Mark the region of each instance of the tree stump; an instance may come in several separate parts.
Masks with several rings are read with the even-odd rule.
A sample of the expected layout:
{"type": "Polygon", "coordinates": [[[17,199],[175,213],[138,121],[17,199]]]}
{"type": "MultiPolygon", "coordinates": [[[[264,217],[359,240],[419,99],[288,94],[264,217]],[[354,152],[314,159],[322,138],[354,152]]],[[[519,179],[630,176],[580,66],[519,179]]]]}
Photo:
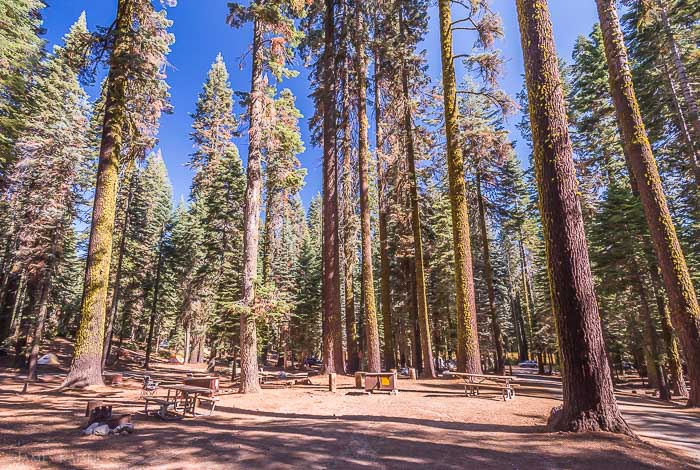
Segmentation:
{"type": "Polygon", "coordinates": [[[417,372],[415,368],[409,368],[409,376],[410,380],[417,380],[417,372]]]}
{"type": "Polygon", "coordinates": [[[335,373],[330,373],[329,376],[329,391],[332,392],[336,392],[337,386],[337,374],[335,373]]]}

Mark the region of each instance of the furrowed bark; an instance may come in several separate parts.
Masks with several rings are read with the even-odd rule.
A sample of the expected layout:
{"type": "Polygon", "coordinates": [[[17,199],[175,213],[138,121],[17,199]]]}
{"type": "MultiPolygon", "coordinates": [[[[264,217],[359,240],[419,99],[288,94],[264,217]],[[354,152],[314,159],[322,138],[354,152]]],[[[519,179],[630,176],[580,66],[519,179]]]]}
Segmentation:
{"type": "Polygon", "coordinates": [[[550,429],[576,432],[603,431],[633,434],[620,414],[614,394],[610,370],[605,351],[603,334],[589,261],[582,214],[577,194],[578,190],[564,99],[547,0],[517,0],[517,10],[521,34],[531,123],[535,168],[538,185],[540,207],[547,258],[551,300],[554,312],[562,366],[563,406],[554,409],[547,424],[550,429]]]}

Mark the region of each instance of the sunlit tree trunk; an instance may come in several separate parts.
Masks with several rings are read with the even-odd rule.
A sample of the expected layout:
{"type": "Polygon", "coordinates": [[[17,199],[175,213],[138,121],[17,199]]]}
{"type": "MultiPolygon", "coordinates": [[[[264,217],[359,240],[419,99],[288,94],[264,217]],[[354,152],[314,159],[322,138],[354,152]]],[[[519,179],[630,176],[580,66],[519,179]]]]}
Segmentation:
{"type": "Polygon", "coordinates": [[[492,330],[496,356],[495,373],[498,375],[503,375],[505,368],[505,362],[503,344],[503,337],[497,313],[496,306],[494,282],[493,269],[491,264],[490,251],[486,219],[486,213],[484,199],[482,192],[481,170],[477,168],[476,173],[476,186],[480,228],[482,239],[482,246],[484,262],[484,267],[489,303],[489,310],[492,326],[492,330]]]}
{"type": "Polygon", "coordinates": [[[118,258],[114,283],[114,290],[112,296],[107,322],[105,334],[105,343],[103,349],[102,367],[105,368],[111,349],[113,332],[116,319],[121,292],[121,280],[123,268],[123,262],[125,254],[126,236],[130,221],[130,206],[133,196],[136,177],[132,172],[129,187],[129,191],[124,209],[124,220],[120,237],[118,258]]]}
{"type": "Polygon", "coordinates": [[[258,376],[257,343],[257,332],[255,314],[255,289],[257,270],[262,183],[262,149],[264,136],[262,132],[266,87],[263,73],[264,55],[264,36],[260,18],[254,20],[252,78],[249,109],[250,126],[249,131],[249,144],[247,168],[247,183],[245,195],[244,220],[244,239],[242,297],[243,306],[240,319],[240,353],[241,369],[239,393],[255,393],[260,391],[258,376]]]}
{"type": "MultiPolygon", "coordinates": [[[[74,354],[69,372],[63,383],[63,387],[80,387],[92,385],[103,385],[102,370],[102,360],[105,328],[107,291],[108,289],[117,196],[119,159],[121,151],[123,130],[126,117],[126,94],[128,82],[128,64],[118,61],[113,53],[108,76],[102,136],[98,164],[90,237],[88,246],[84,286],[81,308],[80,323],[76,338],[74,354]]],[[[129,34],[135,4],[133,0],[119,0],[115,26],[116,32],[114,50],[124,46],[120,42],[129,34]]]]}
{"type": "Polygon", "coordinates": [[[687,266],[668,207],[658,170],[642,119],[634,88],[627,54],[614,0],[596,0],[602,30],[609,73],[610,86],[625,149],[642,203],[669,301],[673,323],[686,356],[691,387],[688,406],[700,406],[700,309],[687,266]]]}
{"type": "Polygon", "coordinates": [[[359,3],[355,7],[355,43],[356,57],[357,105],[359,142],[358,143],[360,195],[360,213],[362,262],[361,269],[365,332],[366,340],[366,351],[365,358],[368,372],[381,372],[381,361],[379,331],[374,288],[371,225],[371,211],[369,189],[369,163],[370,158],[368,132],[369,127],[367,113],[367,59],[365,49],[365,31],[362,8],[359,3]]]}
{"type": "Polygon", "coordinates": [[[562,365],[563,405],[552,413],[548,424],[550,429],[579,432],[600,431],[632,433],[620,414],[614,394],[610,370],[605,351],[603,334],[589,261],[581,208],[577,194],[578,190],[564,99],[547,0],[517,0],[517,11],[520,27],[529,105],[535,169],[538,185],[540,210],[547,256],[551,301],[555,316],[562,365]]]}
{"type": "Polygon", "coordinates": [[[380,302],[384,334],[384,369],[389,370],[396,367],[396,347],[395,334],[392,320],[391,293],[390,281],[391,271],[389,256],[388,229],[388,219],[386,173],[384,157],[384,139],[382,99],[381,68],[382,58],[377,47],[375,53],[374,76],[375,106],[375,129],[378,200],[378,224],[380,255],[380,287],[381,297],[380,302]]]}
{"type": "Polygon", "coordinates": [[[352,133],[351,110],[352,106],[350,82],[350,61],[346,53],[342,67],[342,95],[341,112],[342,140],[341,147],[343,158],[343,172],[342,176],[343,186],[342,211],[343,237],[343,269],[345,318],[347,345],[347,362],[348,372],[354,372],[360,370],[360,365],[356,301],[354,289],[354,276],[357,259],[357,229],[355,213],[357,202],[353,175],[352,156],[352,133]]]}
{"type": "Polygon", "coordinates": [[[463,372],[474,373],[482,373],[478,338],[470,234],[466,188],[465,183],[463,154],[459,141],[457,94],[452,33],[451,0],[439,0],[440,34],[446,139],[447,139],[447,159],[451,208],[452,215],[455,268],[457,327],[457,359],[458,369],[463,372]]]}

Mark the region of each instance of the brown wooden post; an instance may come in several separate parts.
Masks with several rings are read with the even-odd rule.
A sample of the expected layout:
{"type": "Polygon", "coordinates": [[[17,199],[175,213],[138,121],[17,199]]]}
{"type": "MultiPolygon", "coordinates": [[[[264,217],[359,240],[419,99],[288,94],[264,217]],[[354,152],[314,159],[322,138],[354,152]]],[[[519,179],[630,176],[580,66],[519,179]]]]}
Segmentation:
{"type": "Polygon", "coordinates": [[[410,368],[409,371],[409,378],[412,380],[417,380],[417,372],[415,368],[410,368]]]}
{"type": "Polygon", "coordinates": [[[337,378],[337,374],[335,373],[330,373],[329,376],[329,391],[335,393],[337,388],[337,384],[336,380],[337,378]]]}
{"type": "Polygon", "coordinates": [[[355,388],[363,389],[363,377],[362,372],[355,372],[355,388]]]}

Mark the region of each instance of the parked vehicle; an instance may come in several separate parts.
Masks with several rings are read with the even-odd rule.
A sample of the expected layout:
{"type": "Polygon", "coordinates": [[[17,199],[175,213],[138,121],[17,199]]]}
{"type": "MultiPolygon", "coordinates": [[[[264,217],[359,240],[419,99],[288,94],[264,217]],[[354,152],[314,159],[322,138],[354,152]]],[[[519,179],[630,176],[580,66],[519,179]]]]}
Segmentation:
{"type": "Polygon", "coordinates": [[[519,363],[518,362],[518,366],[525,368],[538,368],[538,364],[536,360],[527,360],[519,363]]]}

